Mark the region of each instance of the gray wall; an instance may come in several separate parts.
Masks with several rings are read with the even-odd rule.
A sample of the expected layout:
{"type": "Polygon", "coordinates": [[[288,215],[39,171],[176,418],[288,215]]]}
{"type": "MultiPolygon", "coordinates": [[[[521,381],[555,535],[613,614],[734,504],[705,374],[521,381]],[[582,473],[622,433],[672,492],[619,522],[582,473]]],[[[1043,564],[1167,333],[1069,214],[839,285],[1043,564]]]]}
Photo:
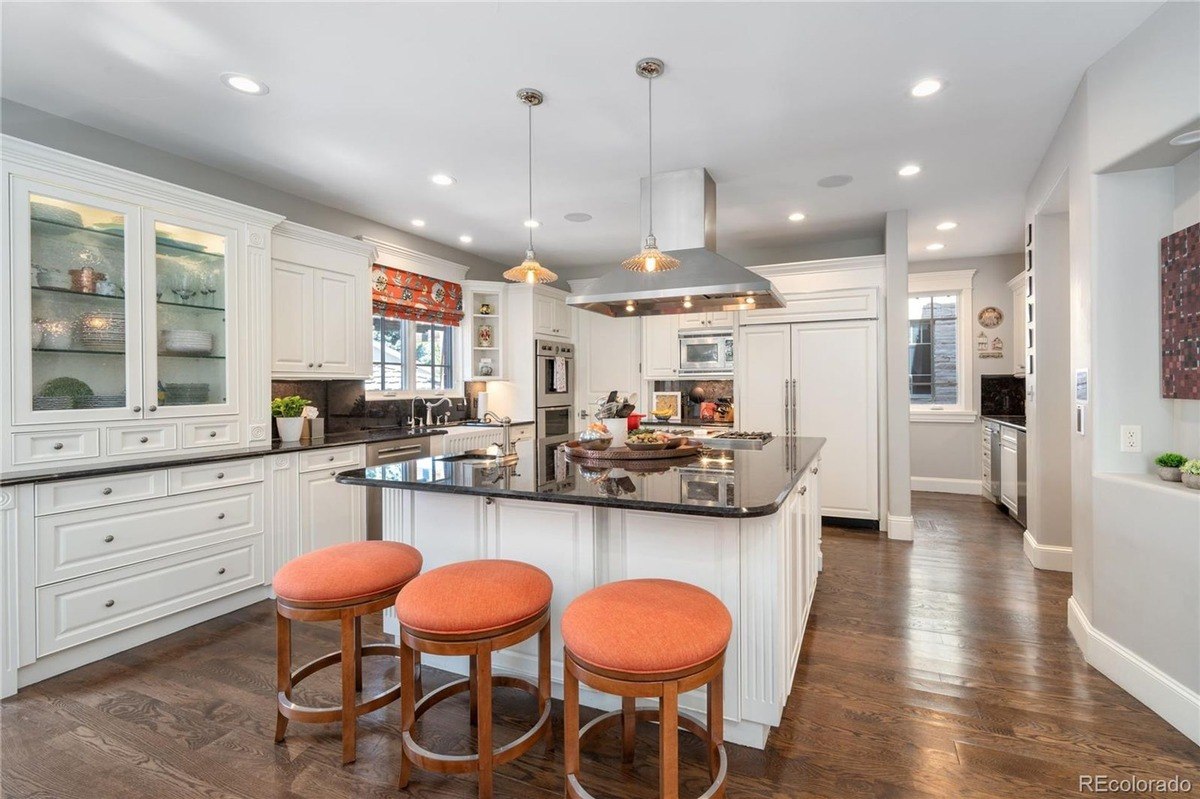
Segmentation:
{"type": "Polygon", "coordinates": [[[291,221],[347,236],[363,235],[386,241],[466,266],[470,279],[498,279],[505,267],[489,260],[371,220],[251,181],[234,174],[5,99],[0,102],[0,132],[60,150],[224,198],[284,215],[291,221]]]}
{"type": "MultiPolygon", "coordinates": [[[[1001,338],[1005,343],[1004,357],[999,359],[978,359],[974,352],[974,338],[983,329],[976,319],[961,320],[968,328],[975,374],[974,407],[979,410],[979,379],[981,374],[1012,374],[1014,369],[1013,348],[1015,343],[1012,313],[1012,294],[1006,283],[1022,270],[1022,253],[986,257],[909,263],[909,273],[920,273],[974,269],[972,301],[974,315],[989,305],[999,307],[1004,313],[1004,320],[1000,326],[988,331],[989,336],[1001,338]]],[[[915,490],[921,487],[920,478],[931,478],[978,481],[981,476],[981,426],[977,420],[974,424],[919,422],[910,422],[911,471],[915,490]]]]}

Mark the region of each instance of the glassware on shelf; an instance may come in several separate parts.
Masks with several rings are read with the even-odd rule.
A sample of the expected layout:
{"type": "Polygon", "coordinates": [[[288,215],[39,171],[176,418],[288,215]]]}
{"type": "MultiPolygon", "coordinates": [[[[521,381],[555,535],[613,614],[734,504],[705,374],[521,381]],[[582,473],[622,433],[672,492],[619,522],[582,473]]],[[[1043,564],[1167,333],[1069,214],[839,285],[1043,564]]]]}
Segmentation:
{"type": "Polygon", "coordinates": [[[187,304],[190,299],[196,294],[197,289],[195,276],[187,269],[181,269],[173,276],[171,289],[178,298],[181,304],[187,304]]]}

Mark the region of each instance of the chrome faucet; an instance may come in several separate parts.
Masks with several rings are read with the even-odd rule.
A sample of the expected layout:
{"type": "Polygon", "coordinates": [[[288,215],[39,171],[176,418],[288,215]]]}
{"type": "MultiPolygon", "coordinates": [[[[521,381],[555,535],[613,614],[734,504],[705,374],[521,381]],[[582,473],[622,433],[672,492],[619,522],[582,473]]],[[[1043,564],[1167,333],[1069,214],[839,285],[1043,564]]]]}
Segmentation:
{"type": "Polygon", "coordinates": [[[516,455],[515,446],[512,441],[511,432],[512,418],[507,416],[501,417],[490,411],[483,416],[483,421],[495,423],[502,425],[503,431],[503,443],[496,445],[501,447],[503,456],[512,456],[516,455]]]}
{"type": "Polygon", "coordinates": [[[409,426],[410,430],[414,430],[418,426],[417,418],[415,414],[415,404],[418,398],[414,395],[410,401],[410,409],[409,426]]]}
{"type": "Polygon", "coordinates": [[[453,405],[452,401],[444,395],[440,395],[434,402],[425,401],[426,422],[426,426],[431,426],[433,422],[432,410],[444,404],[448,404],[453,405]]]}

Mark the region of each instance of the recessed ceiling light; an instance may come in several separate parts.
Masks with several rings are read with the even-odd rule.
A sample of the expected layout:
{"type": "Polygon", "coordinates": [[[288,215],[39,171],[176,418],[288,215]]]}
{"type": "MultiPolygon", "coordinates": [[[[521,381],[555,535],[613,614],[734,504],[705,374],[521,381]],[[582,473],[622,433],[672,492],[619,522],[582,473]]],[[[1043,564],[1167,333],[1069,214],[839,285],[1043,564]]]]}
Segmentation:
{"type": "Polygon", "coordinates": [[[944,244],[935,242],[930,244],[926,246],[926,250],[932,251],[936,251],[940,250],[944,248],[944,244]]]}
{"type": "Polygon", "coordinates": [[[434,184],[441,186],[447,186],[452,185],[457,182],[453,177],[448,175],[439,173],[431,176],[430,179],[434,184]]]}
{"type": "Polygon", "coordinates": [[[589,221],[593,218],[590,214],[583,212],[572,212],[564,215],[564,219],[568,221],[580,223],[589,221]]]}
{"type": "Polygon", "coordinates": [[[248,76],[243,74],[231,72],[227,72],[220,75],[220,80],[228,87],[236,91],[247,94],[256,95],[266,95],[269,91],[269,87],[264,83],[248,76]]]}
{"type": "Polygon", "coordinates": [[[626,303],[625,309],[627,313],[633,313],[635,310],[635,306],[632,301],[626,303]]]}
{"type": "Polygon", "coordinates": [[[921,167],[916,164],[908,164],[901,167],[898,171],[898,175],[905,177],[916,175],[921,171],[921,167]]]}
{"type": "Polygon", "coordinates": [[[412,226],[417,227],[424,227],[427,223],[421,219],[412,219],[411,222],[412,226]]]}
{"type": "Polygon", "coordinates": [[[464,244],[468,244],[472,243],[473,239],[470,235],[459,235],[459,241],[464,244]]]}
{"type": "Polygon", "coordinates": [[[540,227],[540,223],[535,219],[528,219],[524,221],[524,226],[528,228],[536,228],[540,227]]]}
{"type": "Polygon", "coordinates": [[[1200,142],[1200,129],[1183,133],[1169,140],[1169,144],[1179,146],[1184,146],[1194,144],[1200,142]]]}
{"type": "Polygon", "coordinates": [[[958,223],[951,221],[945,221],[936,225],[936,229],[940,231],[948,231],[956,228],[958,223]]]}
{"type": "Polygon", "coordinates": [[[817,181],[818,186],[824,188],[836,188],[844,186],[852,182],[853,178],[849,175],[838,174],[824,177],[817,181]]]}
{"type": "Polygon", "coordinates": [[[930,96],[941,90],[943,85],[939,79],[929,78],[920,81],[912,87],[910,92],[913,97],[922,98],[930,96]]]}
{"type": "Polygon", "coordinates": [[[798,212],[793,212],[787,217],[789,221],[793,222],[797,222],[801,221],[805,219],[805,214],[798,212]]]}

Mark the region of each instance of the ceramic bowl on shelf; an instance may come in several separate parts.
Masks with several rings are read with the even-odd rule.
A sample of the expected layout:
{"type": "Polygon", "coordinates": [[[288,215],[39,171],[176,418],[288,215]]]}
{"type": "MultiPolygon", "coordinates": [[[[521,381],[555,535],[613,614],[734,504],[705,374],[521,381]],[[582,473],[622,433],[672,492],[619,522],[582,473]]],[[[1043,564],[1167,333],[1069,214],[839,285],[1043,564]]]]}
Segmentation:
{"type": "Polygon", "coordinates": [[[45,267],[35,263],[32,268],[33,272],[34,284],[40,288],[69,289],[71,286],[71,279],[69,275],[62,271],[45,267]]]}

